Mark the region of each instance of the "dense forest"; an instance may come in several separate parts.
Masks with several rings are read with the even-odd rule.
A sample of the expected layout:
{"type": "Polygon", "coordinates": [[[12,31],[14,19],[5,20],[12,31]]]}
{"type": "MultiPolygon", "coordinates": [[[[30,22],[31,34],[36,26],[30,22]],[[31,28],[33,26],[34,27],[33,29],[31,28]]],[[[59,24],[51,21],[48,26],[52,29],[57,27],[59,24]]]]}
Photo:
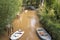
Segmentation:
{"type": "Polygon", "coordinates": [[[34,6],[35,8],[38,7],[37,10],[38,8],[38,14],[37,14],[39,18],[40,22],[43,26],[49,33],[52,37],[52,40],[60,40],[60,35],[59,37],[60,33],[60,0],[44,0],[43,5],[42,7],[41,2],[41,0],[25,0],[27,1],[23,0],[17,0],[19,1],[15,0],[0,0],[0,34],[4,33],[6,31],[4,29],[9,22],[10,24],[15,17],[17,12],[19,12],[21,9],[22,5],[27,6],[34,6]],[[3,32],[2,33],[2,31],[3,31],[3,32]]]}

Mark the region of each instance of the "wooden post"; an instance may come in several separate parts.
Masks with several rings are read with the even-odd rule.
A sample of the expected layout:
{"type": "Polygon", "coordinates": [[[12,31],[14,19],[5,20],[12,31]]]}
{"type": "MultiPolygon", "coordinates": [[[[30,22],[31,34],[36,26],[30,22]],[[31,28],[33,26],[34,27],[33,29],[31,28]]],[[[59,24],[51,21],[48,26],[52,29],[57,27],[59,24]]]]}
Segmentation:
{"type": "Polygon", "coordinates": [[[12,28],[11,24],[7,24],[6,26],[8,34],[9,38],[10,37],[13,31],[13,26],[12,28]]]}

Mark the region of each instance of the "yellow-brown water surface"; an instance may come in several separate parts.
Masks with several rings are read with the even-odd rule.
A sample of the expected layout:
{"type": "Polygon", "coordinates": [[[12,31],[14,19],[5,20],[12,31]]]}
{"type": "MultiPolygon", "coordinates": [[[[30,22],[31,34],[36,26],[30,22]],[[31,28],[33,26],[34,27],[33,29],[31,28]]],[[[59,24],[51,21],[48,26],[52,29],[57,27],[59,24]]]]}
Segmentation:
{"type": "Polygon", "coordinates": [[[19,29],[21,29],[25,32],[24,35],[19,39],[22,40],[40,40],[37,35],[36,32],[36,28],[39,27],[39,21],[37,15],[36,16],[36,11],[34,11],[28,10],[30,11],[26,10],[21,14],[20,13],[20,18],[16,19],[18,18],[15,19],[13,23],[14,28],[14,32],[15,31],[19,29]]]}
{"type": "MultiPolygon", "coordinates": [[[[37,36],[36,31],[36,27],[37,29],[40,25],[39,24],[39,19],[38,19],[36,11],[32,10],[33,11],[29,10],[26,10],[19,15],[20,17],[19,18],[15,18],[12,23],[13,25],[14,31],[13,29],[14,32],[20,29],[22,29],[24,31],[24,35],[18,40],[39,40],[41,39],[37,36]]],[[[7,38],[9,37],[7,37],[3,40],[7,39],[5,40],[9,40],[7,38]]]]}

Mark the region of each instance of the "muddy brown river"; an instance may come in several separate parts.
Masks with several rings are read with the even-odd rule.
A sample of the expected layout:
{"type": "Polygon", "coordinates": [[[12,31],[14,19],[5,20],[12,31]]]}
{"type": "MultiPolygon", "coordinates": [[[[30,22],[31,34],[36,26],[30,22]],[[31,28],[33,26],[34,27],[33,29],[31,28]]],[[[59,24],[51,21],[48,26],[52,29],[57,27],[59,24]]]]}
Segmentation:
{"type": "Polygon", "coordinates": [[[32,11],[28,10],[30,11],[25,10],[21,15],[20,13],[20,18],[14,20],[13,24],[14,28],[14,32],[15,31],[19,29],[21,29],[25,32],[24,35],[19,39],[22,40],[40,40],[37,35],[36,32],[36,28],[39,27],[39,22],[38,18],[36,14],[36,11],[32,11]]]}
{"type": "Polygon", "coordinates": [[[14,32],[15,31],[19,29],[21,29],[25,32],[24,35],[19,39],[22,40],[40,40],[37,35],[36,32],[36,28],[39,27],[39,22],[38,18],[36,14],[36,11],[31,11],[25,10],[21,15],[20,13],[20,18],[14,20],[13,24],[14,28],[14,32]]]}
{"type": "Polygon", "coordinates": [[[24,35],[18,40],[39,40],[41,39],[37,36],[36,31],[36,27],[37,29],[40,25],[39,24],[39,20],[36,14],[36,11],[32,10],[34,11],[28,10],[30,11],[26,10],[21,14],[20,13],[20,17],[19,18],[15,18],[12,24],[13,24],[14,32],[20,29],[22,29],[24,31],[24,35]]]}

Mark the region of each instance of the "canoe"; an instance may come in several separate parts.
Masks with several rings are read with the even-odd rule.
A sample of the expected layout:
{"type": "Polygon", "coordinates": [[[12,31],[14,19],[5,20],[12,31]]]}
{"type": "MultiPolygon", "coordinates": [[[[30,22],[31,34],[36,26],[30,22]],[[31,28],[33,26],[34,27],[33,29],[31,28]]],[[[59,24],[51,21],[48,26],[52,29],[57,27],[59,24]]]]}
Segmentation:
{"type": "Polygon", "coordinates": [[[45,29],[41,27],[42,28],[37,28],[36,30],[39,37],[43,40],[51,40],[51,37],[45,29]]]}
{"type": "Polygon", "coordinates": [[[10,39],[12,40],[16,40],[20,38],[21,38],[24,33],[24,31],[20,30],[19,30],[15,32],[11,35],[10,39]]]}

